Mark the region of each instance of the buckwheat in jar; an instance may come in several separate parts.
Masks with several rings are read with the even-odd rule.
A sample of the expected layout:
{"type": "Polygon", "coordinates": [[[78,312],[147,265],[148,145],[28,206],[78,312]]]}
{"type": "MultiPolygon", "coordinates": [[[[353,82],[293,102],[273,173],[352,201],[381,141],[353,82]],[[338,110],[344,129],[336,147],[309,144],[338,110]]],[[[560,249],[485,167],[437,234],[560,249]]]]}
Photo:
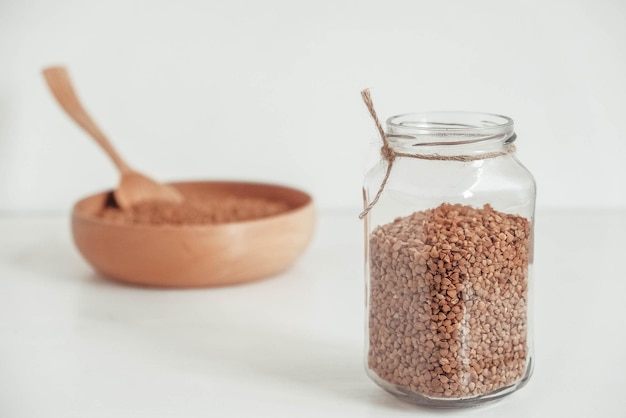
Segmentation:
{"type": "Polygon", "coordinates": [[[439,407],[469,406],[500,398],[521,388],[532,374],[531,278],[535,189],[533,177],[515,156],[513,121],[509,117],[483,113],[446,112],[399,115],[388,119],[384,130],[377,121],[367,90],[363,94],[383,138],[382,160],[366,174],[364,190],[365,209],[362,215],[365,221],[367,307],[366,366],[369,376],[383,389],[417,404],[439,407]]]}

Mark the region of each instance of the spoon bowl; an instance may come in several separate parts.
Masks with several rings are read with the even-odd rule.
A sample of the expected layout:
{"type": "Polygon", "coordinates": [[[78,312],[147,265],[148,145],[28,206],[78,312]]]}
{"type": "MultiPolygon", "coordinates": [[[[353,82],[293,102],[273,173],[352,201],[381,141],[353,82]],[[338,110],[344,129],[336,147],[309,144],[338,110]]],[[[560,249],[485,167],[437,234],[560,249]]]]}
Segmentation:
{"type": "Polygon", "coordinates": [[[113,193],[116,202],[119,207],[125,209],[131,208],[139,203],[153,201],[166,202],[179,204],[183,202],[184,197],[177,189],[166,184],[158,183],[152,179],[136,171],[128,170],[121,174],[119,186],[113,193]]]}

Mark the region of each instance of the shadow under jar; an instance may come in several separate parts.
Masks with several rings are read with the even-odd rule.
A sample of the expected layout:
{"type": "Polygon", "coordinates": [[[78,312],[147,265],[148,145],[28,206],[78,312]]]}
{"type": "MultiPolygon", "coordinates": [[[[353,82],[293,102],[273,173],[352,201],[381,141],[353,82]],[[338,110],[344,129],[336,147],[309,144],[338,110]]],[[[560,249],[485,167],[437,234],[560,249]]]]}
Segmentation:
{"type": "MultiPolygon", "coordinates": [[[[515,157],[513,122],[510,118],[492,114],[455,112],[395,115],[386,121],[386,136],[396,157],[380,198],[365,217],[367,309],[366,366],[369,376],[382,388],[413,403],[437,407],[471,406],[500,398],[522,387],[532,374],[531,291],[530,275],[533,258],[533,224],[536,188],[532,175],[515,157]]],[[[389,163],[383,159],[366,174],[364,189],[365,205],[371,202],[381,186],[389,163]]]]}

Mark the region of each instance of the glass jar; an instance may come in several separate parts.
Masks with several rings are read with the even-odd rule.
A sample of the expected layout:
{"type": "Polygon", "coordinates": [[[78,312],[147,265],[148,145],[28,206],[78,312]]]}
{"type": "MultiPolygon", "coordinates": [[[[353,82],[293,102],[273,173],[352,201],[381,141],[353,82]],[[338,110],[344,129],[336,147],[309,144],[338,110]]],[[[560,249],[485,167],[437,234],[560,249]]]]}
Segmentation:
{"type": "Polygon", "coordinates": [[[413,403],[438,407],[469,406],[500,398],[522,387],[532,374],[531,269],[533,258],[533,227],[536,187],[532,175],[515,157],[513,121],[508,117],[485,113],[438,112],[395,116],[387,119],[385,133],[388,147],[383,147],[383,159],[367,173],[364,188],[365,205],[375,203],[365,216],[366,280],[367,302],[366,367],[369,376],[382,388],[413,403]],[[380,198],[373,202],[380,189],[380,198]]]}

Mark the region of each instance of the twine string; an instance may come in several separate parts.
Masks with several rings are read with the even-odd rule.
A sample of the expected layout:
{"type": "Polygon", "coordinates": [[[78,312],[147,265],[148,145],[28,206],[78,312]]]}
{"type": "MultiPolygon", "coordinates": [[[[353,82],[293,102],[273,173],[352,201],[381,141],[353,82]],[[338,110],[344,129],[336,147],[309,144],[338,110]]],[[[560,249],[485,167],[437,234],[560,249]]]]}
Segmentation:
{"type": "Polygon", "coordinates": [[[359,219],[363,219],[376,204],[379,199],[390,176],[391,170],[396,157],[395,151],[390,147],[389,142],[376,113],[369,89],[365,89],[361,91],[362,99],[374,121],[375,124],[383,143],[381,150],[381,156],[387,163],[386,173],[375,197],[359,215],[359,219]]]}
{"type": "Polygon", "coordinates": [[[376,112],[373,103],[369,89],[365,89],[361,91],[361,97],[373,119],[383,144],[380,151],[382,157],[387,163],[385,175],[374,198],[359,215],[360,220],[364,218],[376,204],[381,196],[390,176],[392,168],[396,158],[401,157],[429,160],[453,161],[466,162],[493,158],[510,154],[515,153],[515,147],[512,145],[501,151],[487,153],[476,155],[456,155],[446,156],[438,154],[397,153],[390,146],[389,141],[379,120],[376,112]]]}

